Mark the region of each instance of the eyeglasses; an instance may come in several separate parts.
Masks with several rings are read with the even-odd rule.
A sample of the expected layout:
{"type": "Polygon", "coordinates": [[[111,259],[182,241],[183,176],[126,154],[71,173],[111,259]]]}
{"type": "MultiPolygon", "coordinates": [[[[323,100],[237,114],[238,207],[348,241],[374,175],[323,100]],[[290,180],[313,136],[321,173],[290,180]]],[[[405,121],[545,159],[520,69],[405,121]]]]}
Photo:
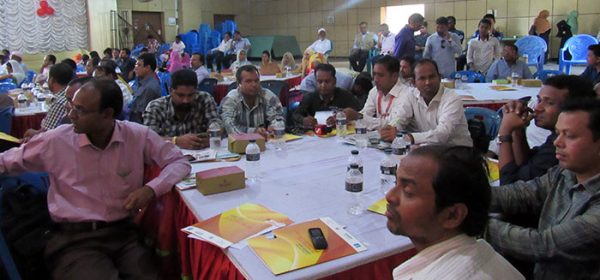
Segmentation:
{"type": "Polygon", "coordinates": [[[445,47],[444,43],[447,42],[443,39],[442,38],[441,44],[441,48],[445,48],[445,47]]]}
{"type": "Polygon", "coordinates": [[[98,110],[89,110],[82,108],[78,107],[74,107],[71,102],[67,102],[64,106],[65,110],[67,111],[67,115],[71,114],[72,111],[75,115],[80,116],[85,115],[91,113],[98,112],[98,110]]]}

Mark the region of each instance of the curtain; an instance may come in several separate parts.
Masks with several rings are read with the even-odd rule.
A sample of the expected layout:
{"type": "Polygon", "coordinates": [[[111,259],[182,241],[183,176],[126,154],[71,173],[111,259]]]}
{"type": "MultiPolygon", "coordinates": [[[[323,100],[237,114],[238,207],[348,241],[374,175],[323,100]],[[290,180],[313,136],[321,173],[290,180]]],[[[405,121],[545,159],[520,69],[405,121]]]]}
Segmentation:
{"type": "Polygon", "coordinates": [[[56,10],[53,15],[40,17],[36,12],[40,5],[40,0],[0,0],[0,26],[2,27],[0,37],[0,48],[31,54],[38,53],[46,53],[84,49],[88,49],[88,24],[86,0],[48,0],[48,5],[56,10]]]}

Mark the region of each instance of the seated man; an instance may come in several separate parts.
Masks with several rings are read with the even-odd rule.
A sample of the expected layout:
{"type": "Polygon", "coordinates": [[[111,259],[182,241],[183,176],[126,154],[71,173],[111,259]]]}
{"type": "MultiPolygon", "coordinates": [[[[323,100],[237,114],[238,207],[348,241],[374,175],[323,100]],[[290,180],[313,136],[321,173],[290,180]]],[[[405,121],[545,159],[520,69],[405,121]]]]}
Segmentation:
{"type": "Polygon", "coordinates": [[[156,267],[152,257],[153,252],[145,247],[133,221],[133,214],[137,213],[154,199],[170,191],[174,184],[186,177],[192,169],[187,160],[175,146],[165,141],[148,128],[137,124],[115,120],[122,110],[122,95],[118,86],[112,81],[100,81],[96,80],[85,84],[76,94],[69,112],[73,125],[64,125],[36,136],[23,145],[0,154],[0,173],[45,172],[49,173],[50,185],[47,201],[50,215],[55,224],[49,237],[45,251],[45,259],[54,279],[158,279],[156,267]],[[163,169],[158,177],[144,184],[144,168],[145,164],[153,164],[163,169]]]}
{"type": "Polygon", "coordinates": [[[155,73],[156,67],[156,60],[154,54],[149,53],[138,56],[134,71],[138,80],[138,85],[134,92],[134,96],[130,106],[129,120],[133,122],[143,123],[142,116],[149,102],[162,96],[161,86],[158,78],[155,73]]]}
{"type": "MultiPolygon", "coordinates": [[[[312,71],[305,76],[302,80],[300,86],[300,90],[307,92],[314,92],[317,88],[316,76],[314,74],[316,67],[322,63],[318,61],[314,61],[312,67],[312,71]]],[[[336,87],[349,91],[352,89],[353,81],[353,77],[345,73],[341,72],[336,72],[336,87]]]]}
{"type": "MultiPolygon", "coordinates": [[[[68,102],[64,105],[68,112],[72,107],[72,103],[75,93],[86,83],[94,79],[95,78],[88,76],[84,76],[86,77],[76,78],[70,81],[65,90],[65,97],[67,101],[68,102]]],[[[67,114],[60,122],[61,126],[63,124],[70,124],[71,120],[67,114]]],[[[28,139],[25,140],[28,141],[28,139]]]]}
{"type": "Polygon", "coordinates": [[[500,127],[498,140],[499,150],[500,184],[507,184],[522,180],[526,181],[545,174],[548,169],[558,163],[555,157],[555,148],[553,144],[556,137],[555,130],[555,125],[563,103],[569,100],[581,98],[590,98],[594,96],[591,85],[583,79],[573,75],[561,75],[548,78],[540,90],[538,97],[539,101],[535,108],[534,112],[530,112],[526,104],[519,101],[512,101],[504,106],[502,123],[500,127]],[[552,132],[541,146],[530,148],[525,137],[525,129],[531,119],[535,119],[535,124],[539,127],[552,132]]]}
{"type": "Polygon", "coordinates": [[[197,77],[198,87],[200,84],[204,79],[209,77],[210,75],[207,69],[204,65],[204,58],[202,54],[198,53],[194,53],[191,58],[190,63],[191,68],[195,73],[197,77]]]}
{"type": "Polygon", "coordinates": [[[600,83],[600,44],[596,44],[588,46],[587,61],[588,65],[580,76],[581,77],[587,80],[593,84],[600,83]]]}
{"type": "Polygon", "coordinates": [[[415,61],[414,57],[409,56],[405,56],[400,59],[400,73],[399,82],[409,87],[414,87],[414,66],[416,61],[415,61]]]}
{"type": "Polygon", "coordinates": [[[48,83],[49,90],[54,94],[56,99],[49,108],[47,114],[42,121],[40,130],[30,129],[25,132],[24,137],[29,138],[38,133],[53,129],[57,127],[61,121],[67,114],[65,107],[66,102],[65,91],[68,83],[73,79],[73,72],[70,66],[64,63],[59,63],[52,66],[49,72],[48,83]]]}
{"type": "Polygon", "coordinates": [[[432,145],[418,148],[408,154],[398,165],[396,186],[385,195],[388,203],[386,214],[388,228],[393,234],[408,236],[419,253],[393,270],[393,279],[525,279],[522,275],[484,240],[476,238],[482,235],[488,221],[488,210],[490,203],[490,188],[483,158],[473,149],[465,147],[457,147],[432,145]]]}
{"type": "Polygon", "coordinates": [[[350,52],[349,59],[350,64],[353,70],[357,72],[362,72],[367,62],[370,50],[374,48],[377,38],[374,34],[368,31],[366,22],[361,22],[359,25],[359,33],[356,34],[354,39],[353,46],[350,52]]]}
{"type": "Polygon", "coordinates": [[[123,77],[127,82],[128,82],[134,79],[135,75],[134,70],[136,62],[136,60],[130,57],[132,51],[128,48],[124,48],[120,50],[119,59],[116,61],[123,77]]]}
{"type": "Polygon", "coordinates": [[[600,255],[597,251],[600,247],[600,230],[599,226],[600,216],[600,172],[600,101],[593,99],[578,99],[564,105],[556,123],[557,138],[554,143],[559,164],[549,169],[547,173],[530,181],[522,181],[492,189],[492,201],[490,211],[513,215],[535,215],[540,220],[536,228],[525,228],[497,219],[490,219],[486,238],[499,253],[516,259],[535,262],[533,279],[598,279],[600,275],[600,255]]]}
{"type": "Polygon", "coordinates": [[[267,89],[261,87],[258,69],[252,65],[246,65],[239,68],[236,72],[236,79],[238,84],[238,88],[231,91],[221,100],[222,110],[221,117],[228,134],[245,133],[258,133],[267,138],[267,129],[272,121],[277,117],[283,117],[283,109],[280,100],[274,93],[267,89]]]}
{"type": "Polygon", "coordinates": [[[220,73],[221,69],[225,69],[229,68],[229,64],[227,60],[224,59],[225,55],[229,54],[231,46],[231,36],[232,36],[231,32],[227,31],[218,47],[211,49],[207,57],[207,67],[214,71],[213,67],[212,67],[214,59],[216,62],[216,71],[220,73]]]}
{"type": "Polygon", "coordinates": [[[380,58],[386,55],[393,55],[394,50],[395,38],[395,34],[389,31],[389,27],[387,23],[382,23],[379,27],[377,47],[380,51],[378,55],[372,58],[372,62],[373,64],[380,58]]]}
{"type": "Polygon", "coordinates": [[[378,129],[386,125],[392,125],[398,123],[400,110],[402,101],[410,93],[411,89],[399,82],[400,63],[395,57],[387,55],[379,59],[375,64],[373,70],[375,87],[370,91],[366,102],[360,113],[350,108],[345,109],[346,116],[349,121],[356,120],[360,114],[362,115],[368,130],[378,129]]]}
{"type": "Polygon", "coordinates": [[[398,121],[395,126],[387,125],[380,130],[381,139],[392,142],[398,130],[406,130],[412,144],[433,143],[439,143],[472,147],[472,140],[469,132],[461,98],[452,90],[441,86],[441,78],[434,60],[424,59],[416,63],[415,70],[415,83],[418,90],[414,90],[403,100],[401,108],[394,108],[399,111],[398,116],[398,121]]]}
{"type": "Polygon", "coordinates": [[[354,110],[359,110],[359,101],[351,93],[344,89],[336,87],[336,70],[331,64],[318,64],[314,71],[315,80],[318,86],[316,90],[305,95],[300,104],[293,115],[293,119],[297,127],[308,129],[312,129],[317,125],[317,121],[314,117],[316,111],[330,111],[332,106],[342,109],[352,108],[354,110]]]}
{"type": "Polygon", "coordinates": [[[171,79],[171,84],[168,96],[164,96],[154,100],[149,103],[143,115],[144,124],[163,137],[167,140],[180,147],[186,149],[199,149],[208,147],[208,137],[200,138],[197,133],[206,132],[210,123],[214,121],[220,122],[215,102],[211,96],[205,92],[197,91],[197,80],[196,75],[192,70],[186,69],[181,69],[172,74],[171,79]]]}
{"type": "Polygon", "coordinates": [[[527,65],[524,61],[518,60],[518,47],[513,44],[504,44],[502,53],[503,59],[494,61],[487,72],[486,77],[486,82],[491,82],[496,79],[505,79],[508,77],[512,77],[512,73],[516,73],[520,78],[526,79],[530,79],[533,77],[527,65]]]}
{"type": "Polygon", "coordinates": [[[319,28],[317,32],[318,36],[317,40],[307,47],[305,51],[305,53],[310,51],[318,53],[325,55],[330,51],[332,50],[332,45],[330,40],[326,38],[327,34],[326,30],[323,28],[319,28]]]}

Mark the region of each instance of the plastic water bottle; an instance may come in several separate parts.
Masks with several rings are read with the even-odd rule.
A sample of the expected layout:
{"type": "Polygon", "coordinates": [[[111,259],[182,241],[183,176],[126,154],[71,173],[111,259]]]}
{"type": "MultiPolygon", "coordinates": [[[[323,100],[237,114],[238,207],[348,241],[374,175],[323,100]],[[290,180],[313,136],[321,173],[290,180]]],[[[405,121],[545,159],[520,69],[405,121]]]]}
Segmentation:
{"type": "Polygon", "coordinates": [[[529,61],[528,56],[528,54],[523,54],[523,60],[525,63],[526,64],[530,63],[529,62],[528,59],[529,61]]]}
{"type": "Polygon", "coordinates": [[[391,145],[392,151],[392,153],[396,158],[399,163],[400,159],[404,157],[408,151],[409,146],[410,148],[410,143],[404,138],[404,134],[401,132],[396,133],[396,137],[393,141],[391,145]]]}
{"type": "Polygon", "coordinates": [[[256,182],[259,180],[260,170],[260,147],[256,144],[256,140],[252,139],[246,147],[245,154],[246,152],[246,177],[252,182],[256,182]]]}
{"type": "Polygon", "coordinates": [[[366,148],[368,144],[368,139],[366,126],[364,122],[362,114],[361,116],[360,114],[358,118],[355,122],[355,127],[356,135],[355,139],[357,148],[362,149],[366,148]]]}
{"type": "Polygon", "coordinates": [[[276,150],[280,151],[285,149],[285,141],[284,137],[285,133],[285,123],[283,119],[283,117],[279,116],[277,117],[276,117],[272,124],[274,134],[274,138],[273,143],[275,147],[276,150]]]}
{"type": "Polygon", "coordinates": [[[357,164],[351,164],[350,169],[346,174],[345,183],[345,187],[346,191],[350,193],[351,197],[351,202],[348,208],[348,213],[352,215],[359,215],[363,213],[364,209],[362,202],[363,180],[363,174],[361,173],[357,164]]]}
{"type": "Polygon", "coordinates": [[[348,166],[347,170],[348,172],[353,164],[359,165],[358,166],[358,168],[361,173],[363,173],[363,162],[360,156],[359,155],[359,151],[357,150],[352,150],[351,153],[350,157],[348,159],[348,166]]]}
{"type": "Polygon", "coordinates": [[[214,121],[210,123],[208,130],[209,137],[210,149],[214,150],[215,151],[219,151],[221,147],[221,128],[220,124],[216,121],[214,121]]]}
{"type": "Polygon", "coordinates": [[[20,93],[17,98],[18,103],[18,107],[20,108],[24,108],[28,107],[28,100],[25,94],[24,93],[20,93]]]}
{"type": "Polygon", "coordinates": [[[383,158],[380,163],[380,186],[381,190],[384,195],[392,188],[394,187],[396,178],[396,174],[397,164],[396,159],[392,156],[391,151],[388,150],[383,158]]]}
{"type": "Polygon", "coordinates": [[[456,73],[454,78],[455,84],[455,89],[460,89],[462,85],[462,75],[458,73],[456,73]]]}
{"type": "Polygon", "coordinates": [[[466,75],[462,75],[461,80],[461,85],[463,85],[469,82],[469,77],[466,75]]]}
{"type": "Polygon", "coordinates": [[[341,109],[337,111],[336,116],[336,132],[338,137],[345,137],[347,134],[347,121],[345,113],[344,113],[341,109]]]}
{"type": "Polygon", "coordinates": [[[511,74],[511,78],[512,86],[515,87],[516,87],[518,82],[519,76],[517,72],[512,72],[511,74]]]}

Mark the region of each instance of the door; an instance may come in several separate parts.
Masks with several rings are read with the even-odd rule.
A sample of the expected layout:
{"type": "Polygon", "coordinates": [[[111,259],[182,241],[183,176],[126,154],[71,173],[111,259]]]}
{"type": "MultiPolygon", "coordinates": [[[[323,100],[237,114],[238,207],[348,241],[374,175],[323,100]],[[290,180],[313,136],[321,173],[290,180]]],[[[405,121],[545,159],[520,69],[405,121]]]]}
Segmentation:
{"type": "Polygon", "coordinates": [[[235,21],[235,16],[233,15],[216,14],[213,16],[214,24],[213,29],[215,29],[227,20],[235,21]]]}
{"type": "Polygon", "coordinates": [[[162,12],[146,12],[132,11],[132,23],[134,31],[134,44],[147,44],[147,35],[153,35],[159,42],[164,43],[163,30],[164,30],[162,18],[163,19],[162,12]]]}

